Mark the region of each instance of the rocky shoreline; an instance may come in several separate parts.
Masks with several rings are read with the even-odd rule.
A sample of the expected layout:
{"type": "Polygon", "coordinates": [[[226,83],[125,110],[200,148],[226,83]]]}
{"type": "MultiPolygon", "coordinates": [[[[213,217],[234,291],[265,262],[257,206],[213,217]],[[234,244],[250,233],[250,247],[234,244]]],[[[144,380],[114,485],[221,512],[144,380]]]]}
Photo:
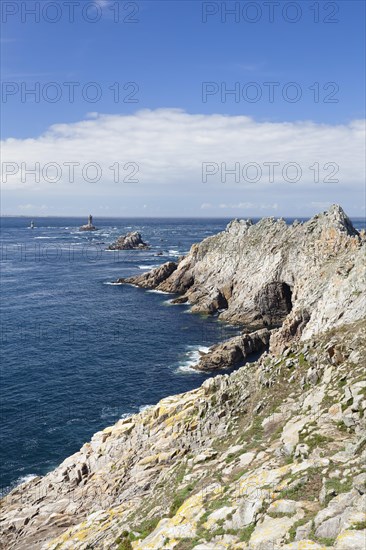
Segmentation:
{"type": "Polygon", "coordinates": [[[146,274],[118,281],[175,293],[196,312],[218,314],[221,319],[245,326],[245,332],[217,345],[200,358],[199,369],[210,370],[244,365],[231,374],[207,379],[199,389],[165,399],[140,414],[124,419],[94,435],[90,441],[50,473],[17,487],[1,501],[1,549],[84,550],[90,549],[143,550],[240,550],[364,550],[366,537],[366,438],[365,434],[366,384],[363,367],[366,359],[365,317],[365,236],[358,233],[340,207],[334,206],[305,223],[288,226],[281,220],[265,219],[256,224],[235,219],[225,231],[192,246],[189,254],[178,262],[169,262],[146,274]],[[253,352],[263,353],[256,362],[245,363],[253,352]]]}

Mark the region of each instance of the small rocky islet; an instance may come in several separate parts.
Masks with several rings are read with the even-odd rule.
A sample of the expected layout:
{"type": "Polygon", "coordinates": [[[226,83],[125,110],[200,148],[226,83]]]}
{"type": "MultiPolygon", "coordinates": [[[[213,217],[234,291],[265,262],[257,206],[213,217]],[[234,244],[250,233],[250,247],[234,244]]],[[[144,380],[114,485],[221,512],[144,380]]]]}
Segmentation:
{"type": "Polygon", "coordinates": [[[191,305],[192,311],[212,314],[243,327],[242,334],[211,348],[200,360],[200,369],[216,370],[242,364],[235,372],[208,378],[198,389],[165,399],[141,413],[122,420],[100,432],[52,472],[15,488],[1,501],[1,548],[18,550],[26,548],[49,550],[77,549],[156,550],[240,550],[364,550],[366,538],[366,445],[365,422],[366,409],[365,266],[366,235],[355,230],[343,210],[338,205],[304,223],[287,226],[284,221],[267,218],[257,223],[235,219],[226,230],[195,245],[180,262],[168,262],[148,273],[119,281],[177,294],[180,300],[191,305]],[[257,361],[245,362],[255,351],[262,353],[257,361]]]}
{"type": "Polygon", "coordinates": [[[108,250],[148,250],[150,247],[143,241],[140,233],[136,231],[130,232],[125,235],[121,236],[113,243],[108,246],[108,250]]]}

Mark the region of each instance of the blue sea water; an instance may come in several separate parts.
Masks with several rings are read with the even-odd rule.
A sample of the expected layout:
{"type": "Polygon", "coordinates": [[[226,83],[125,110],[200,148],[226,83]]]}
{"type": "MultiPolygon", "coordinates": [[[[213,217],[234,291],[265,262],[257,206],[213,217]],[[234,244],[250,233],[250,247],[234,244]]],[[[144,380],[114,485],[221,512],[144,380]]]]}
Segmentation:
{"type": "MultiPolygon", "coordinates": [[[[97,232],[79,232],[78,228],[85,220],[70,218],[40,218],[35,220],[36,229],[29,229],[30,219],[3,217],[1,221],[2,261],[1,284],[2,299],[1,316],[1,440],[0,445],[1,489],[3,493],[30,476],[45,474],[78,449],[96,432],[126,415],[134,413],[166,396],[186,391],[199,386],[209,375],[196,372],[188,368],[197,360],[199,351],[238,332],[238,328],[221,323],[216,318],[190,314],[188,305],[171,305],[169,295],[148,291],[125,285],[111,285],[115,279],[140,273],[169,260],[175,260],[189,250],[191,244],[224,229],[229,219],[96,219],[97,232]],[[110,252],[105,249],[117,236],[136,229],[151,246],[150,251],[126,251],[110,252]]],[[[365,226],[360,220],[356,220],[355,227],[365,226]]]]}

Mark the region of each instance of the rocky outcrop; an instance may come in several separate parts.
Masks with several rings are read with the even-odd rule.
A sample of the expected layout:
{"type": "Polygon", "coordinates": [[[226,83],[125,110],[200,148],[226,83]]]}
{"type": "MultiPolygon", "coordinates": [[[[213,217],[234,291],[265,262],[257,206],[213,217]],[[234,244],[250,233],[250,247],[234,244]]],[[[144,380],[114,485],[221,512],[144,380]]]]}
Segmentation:
{"type": "Polygon", "coordinates": [[[97,229],[94,225],[90,224],[86,224],[79,227],[79,231],[96,231],[97,229]]]}
{"type": "Polygon", "coordinates": [[[79,231],[95,231],[98,229],[95,226],[86,224],[87,225],[80,226],[79,231]]]}
{"type": "Polygon", "coordinates": [[[128,234],[121,236],[113,243],[108,246],[108,250],[144,250],[149,249],[149,246],[143,241],[140,232],[129,232],[128,234]]]}
{"type": "MultiPolygon", "coordinates": [[[[364,273],[365,240],[354,228],[340,206],[334,205],[326,212],[315,216],[307,222],[287,225],[283,219],[266,218],[253,225],[252,221],[234,220],[220,233],[192,246],[190,252],[179,264],[176,270],[164,280],[158,277],[157,289],[181,294],[178,301],[190,303],[193,312],[218,313],[221,320],[242,324],[248,330],[281,327],[272,335],[271,346],[279,352],[291,344],[293,339],[306,338],[321,331],[362,318],[366,307],[366,287],[364,273]]],[[[128,281],[140,286],[141,277],[131,277],[128,281]]],[[[154,280],[154,271],[149,276],[149,280],[154,280]]]]}
{"type": "Polygon", "coordinates": [[[220,369],[228,369],[239,365],[254,353],[263,351],[268,348],[270,337],[270,332],[266,329],[262,329],[250,334],[246,333],[232,338],[224,342],[211,347],[207,353],[202,353],[199,363],[193,367],[198,370],[209,371],[220,369]]]}
{"type": "Polygon", "coordinates": [[[121,278],[116,281],[118,283],[134,284],[143,288],[150,289],[156,288],[172,274],[177,268],[177,264],[174,262],[168,262],[151,271],[143,274],[141,276],[130,278],[121,278]]]}
{"type": "Polygon", "coordinates": [[[232,374],[207,379],[200,388],[184,394],[166,398],[146,411],[122,420],[98,433],[76,453],[43,478],[37,478],[15,489],[1,501],[1,548],[5,550],[81,550],[94,549],[173,550],[206,549],[289,550],[300,549],[337,550],[361,549],[366,533],[365,501],[366,497],[365,475],[366,444],[364,419],[366,412],[366,385],[363,366],[366,359],[365,323],[359,322],[340,327],[302,343],[294,343],[282,357],[266,352],[257,362],[243,367],[232,374]]]}

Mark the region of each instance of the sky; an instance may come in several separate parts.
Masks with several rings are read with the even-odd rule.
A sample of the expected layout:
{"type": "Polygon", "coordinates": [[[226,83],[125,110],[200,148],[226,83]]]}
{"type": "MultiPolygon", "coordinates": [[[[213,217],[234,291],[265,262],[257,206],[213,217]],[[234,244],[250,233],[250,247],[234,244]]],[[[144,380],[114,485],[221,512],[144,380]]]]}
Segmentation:
{"type": "Polygon", "coordinates": [[[326,1],[200,1],[46,0],[3,0],[1,4],[2,37],[1,42],[2,79],[1,102],[2,166],[2,214],[43,215],[146,216],[248,217],[253,216],[309,216],[339,202],[350,216],[365,216],[365,107],[365,2],[356,0],[326,1]]]}

